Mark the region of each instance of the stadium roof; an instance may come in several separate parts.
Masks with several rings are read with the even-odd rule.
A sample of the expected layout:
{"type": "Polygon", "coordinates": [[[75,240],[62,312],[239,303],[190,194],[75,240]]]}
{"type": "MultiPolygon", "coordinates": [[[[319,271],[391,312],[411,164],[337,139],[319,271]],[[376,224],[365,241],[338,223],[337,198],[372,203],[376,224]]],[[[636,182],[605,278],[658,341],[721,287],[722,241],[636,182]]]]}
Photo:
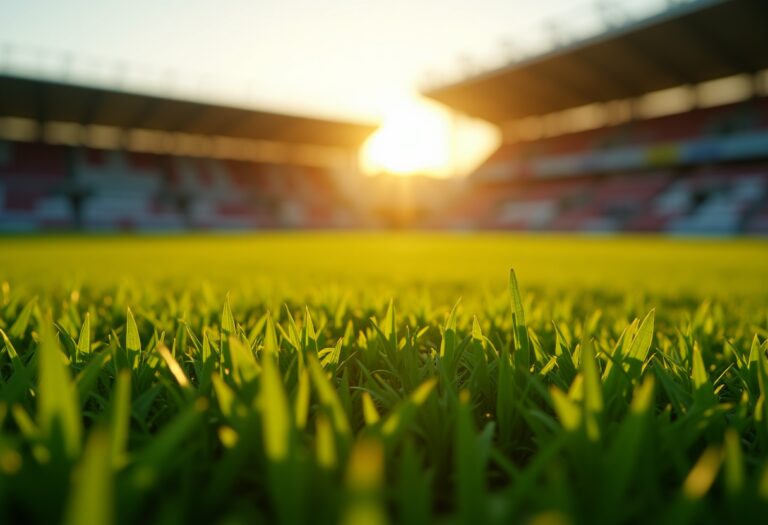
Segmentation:
{"type": "Polygon", "coordinates": [[[675,6],[655,16],[604,32],[598,35],[457,83],[429,90],[424,94],[459,111],[494,122],[503,122],[534,115],[540,115],[593,103],[635,97],[651,92],[681,85],[693,84],[737,74],[758,72],[768,67],[768,3],[764,0],[701,0],[675,6]]]}
{"type": "Polygon", "coordinates": [[[15,117],[46,121],[74,122],[85,125],[98,125],[128,128],[273,141],[310,145],[342,147],[357,147],[375,130],[374,126],[295,116],[138,94],[97,87],[89,87],[42,80],[0,75],[0,117],[15,117]]]}

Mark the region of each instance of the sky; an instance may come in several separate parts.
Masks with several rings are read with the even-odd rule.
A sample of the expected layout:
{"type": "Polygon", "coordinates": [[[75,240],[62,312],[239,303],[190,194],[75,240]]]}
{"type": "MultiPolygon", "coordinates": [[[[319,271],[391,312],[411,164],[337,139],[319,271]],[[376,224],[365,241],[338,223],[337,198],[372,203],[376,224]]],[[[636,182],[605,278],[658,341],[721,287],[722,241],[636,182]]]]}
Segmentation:
{"type": "MultiPolygon", "coordinates": [[[[595,1],[569,0],[196,0],[0,0],[0,67],[18,67],[54,75],[67,71],[71,78],[85,79],[147,91],[158,91],[193,99],[212,100],[284,112],[371,122],[391,120],[406,107],[415,108],[418,92],[427,79],[446,82],[471,72],[499,65],[511,55],[541,45],[553,35],[589,29],[596,19],[595,1]]],[[[494,142],[493,131],[479,123],[464,121],[463,126],[475,129],[476,141],[494,142]]],[[[436,119],[441,110],[428,104],[417,110],[436,119]]],[[[627,0],[623,4],[657,4],[658,0],[627,0]]]]}

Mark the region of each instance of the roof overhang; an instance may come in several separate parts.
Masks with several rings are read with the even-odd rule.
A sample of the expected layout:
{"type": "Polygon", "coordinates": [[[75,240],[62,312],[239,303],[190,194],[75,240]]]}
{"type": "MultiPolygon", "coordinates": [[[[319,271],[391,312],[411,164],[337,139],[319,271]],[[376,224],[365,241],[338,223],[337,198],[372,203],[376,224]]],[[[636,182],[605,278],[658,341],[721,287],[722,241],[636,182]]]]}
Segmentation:
{"type": "Polygon", "coordinates": [[[0,75],[0,117],[12,117],[30,119],[40,122],[56,121],[134,129],[216,136],[333,147],[356,148],[375,130],[374,126],[289,115],[124,92],[100,87],[89,87],[45,80],[0,75]]]}
{"type": "Polygon", "coordinates": [[[535,115],[541,115],[589,104],[637,97],[647,93],[677,86],[694,84],[738,74],[757,72],[768,68],[768,3],[764,0],[701,0],[697,2],[679,5],[655,16],[499,69],[447,86],[427,91],[425,95],[469,115],[499,123],[535,115]]]}

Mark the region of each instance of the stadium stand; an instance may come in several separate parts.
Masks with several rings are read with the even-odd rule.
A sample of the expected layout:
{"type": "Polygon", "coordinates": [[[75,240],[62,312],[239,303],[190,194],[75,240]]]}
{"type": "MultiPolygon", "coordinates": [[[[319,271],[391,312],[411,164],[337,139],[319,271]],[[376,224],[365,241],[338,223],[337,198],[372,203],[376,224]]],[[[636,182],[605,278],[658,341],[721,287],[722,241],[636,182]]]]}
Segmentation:
{"type": "Polygon", "coordinates": [[[368,126],[232,108],[0,75],[0,231],[32,231],[58,229],[174,231],[188,229],[327,228],[351,226],[360,222],[351,198],[341,191],[347,178],[356,176],[356,150],[374,128],[368,126]]]}
{"type": "Polygon", "coordinates": [[[604,31],[453,84],[430,89],[424,94],[460,112],[499,125],[505,143],[465,180],[445,182],[425,178],[359,177],[356,151],[374,127],[259,111],[0,74],[0,231],[31,231],[56,229],[173,231],[190,229],[325,228],[371,226],[590,232],[664,232],[676,235],[768,234],[768,51],[768,3],[763,0],[692,0],[671,2],[667,9],[647,19],[607,25],[604,31]]]}
{"type": "Polygon", "coordinates": [[[156,230],[269,228],[293,227],[312,228],[350,225],[350,219],[341,215],[338,205],[344,202],[330,173],[323,169],[242,161],[131,153],[117,150],[99,150],[7,141],[0,143],[3,153],[0,159],[0,226],[5,230],[71,229],[79,225],[88,230],[156,230]]]}
{"type": "Polygon", "coordinates": [[[755,51],[768,49],[768,4],[755,0],[701,0],[673,4],[652,18],[608,29],[603,33],[450,85],[431,89],[425,94],[462,112],[494,122],[505,131],[505,143],[466,180],[462,195],[443,209],[435,224],[443,227],[606,232],[667,232],[671,234],[768,234],[768,53],[755,51]]]}

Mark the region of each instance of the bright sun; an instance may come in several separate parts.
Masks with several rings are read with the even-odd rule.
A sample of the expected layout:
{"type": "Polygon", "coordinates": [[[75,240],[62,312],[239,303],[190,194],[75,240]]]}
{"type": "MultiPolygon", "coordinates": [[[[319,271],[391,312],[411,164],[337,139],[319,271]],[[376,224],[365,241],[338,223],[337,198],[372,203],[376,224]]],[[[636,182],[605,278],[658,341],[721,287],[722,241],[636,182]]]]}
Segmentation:
{"type": "Polygon", "coordinates": [[[471,172],[499,146],[502,138],[499,129],[489,123],[452,114],[442,106],[425,98],[414,95],[399,100],[385,111],[381,126],[363,145],[360,158],[363,171],[369,174],[386,173],[401,175],[424,174],[433,176],[444,177],[471,172]]]}
{"type": "Polygon", "coordinates": [[[381,126],[367,141],[363,147],[362,158],[363,169],[370,173],[386,172],[401,175],[410,175],[418,173],[447,176],[451,174],[452,165],[451,150],[451,118],[447,111],[441,109],[432,103],[415,98],[394,104],[386,113],[381,126]]]}

